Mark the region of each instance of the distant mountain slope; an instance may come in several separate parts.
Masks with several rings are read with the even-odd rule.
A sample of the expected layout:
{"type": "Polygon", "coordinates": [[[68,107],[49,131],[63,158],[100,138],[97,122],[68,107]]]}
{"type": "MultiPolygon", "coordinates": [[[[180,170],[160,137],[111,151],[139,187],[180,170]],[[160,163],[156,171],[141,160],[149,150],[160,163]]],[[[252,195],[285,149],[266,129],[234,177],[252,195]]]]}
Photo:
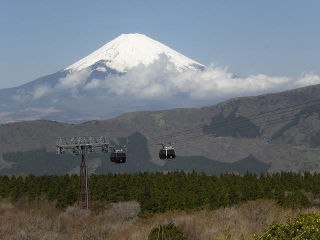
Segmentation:
{"type": "MultiPolygon", "coordinates": [[[[116,172],[120,169],[132,169],[144,171],[158,169],[161,165],[163,170],[171,170],[172,168],[167,169],[170,163],[166,164],[158,159],[159,142],[174,140],[178,158],[172,164],[174,169],[181,169],[190,170],[190,165],[201,171],[207,168],[214,173],[215,161],[221,162],[219,166],[225,163],[233,163],[239,172],[247,164],[243,161],[240,167],[235,162],[251,157],[255,160],[246,167],[256,164],[257,168],[272,171],[312,171],[320,169],[319,141],[320,131],[320,85],[316,85],[280,93],[233,99],[214,106],[189,109],[176,109],[164,111],[135,112],[122,115],[115,118],[99,121],[91,121],[80,124],[68,124],[50,121],[29,121],[5,124],[0,124],[0,153],[2,157],[2,172],[10,172],[8,164],[16,162],[12,157],[14,152],[20,152],[19,159],[28,152],[46,148],[48,152],[55,152],[55,142],[59,136],[105,135],[115,142],[125,142],[129,144],[128,163],[122,166],[106,165],[106,157],[95,162],[95,171],[100,172],[111,170],[116,172]],[[213,160],[209,165],[206,160],[213,160]]],[[[237,171],[233,168],[224,167],[225,171],[237,171]]],[[[17,168],[13,164],[12,169],[17,168]]]]}

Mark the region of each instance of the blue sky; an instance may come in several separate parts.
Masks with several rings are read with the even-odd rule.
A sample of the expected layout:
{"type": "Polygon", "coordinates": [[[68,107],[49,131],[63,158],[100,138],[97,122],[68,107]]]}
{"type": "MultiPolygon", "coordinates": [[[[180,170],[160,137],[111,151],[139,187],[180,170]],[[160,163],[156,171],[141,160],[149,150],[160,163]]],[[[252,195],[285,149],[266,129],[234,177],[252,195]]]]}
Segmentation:
{"type": "Polygon", "coordinates": [[[266,74],[270,76],[278,76],[297,77],[304,73],[312,72],[320,75],[320,66],[319,62],[320,46],[320,1],[275,0],[261,1],[255,0],[187,1],[164,0],[160,1],[132,0],[128,1],[118,0],[114,1],[48,0],[1,0],[0,7],[0,88],[13,87],[33,80],[41,76],[53,73],[66,67],[95,50],[122,33],[142,33],[163,43],[189,57],[206,65],[214,63],[222,67],[228,66],[230,72],[240,76],[247,76],[253,74],[266,74]]]}

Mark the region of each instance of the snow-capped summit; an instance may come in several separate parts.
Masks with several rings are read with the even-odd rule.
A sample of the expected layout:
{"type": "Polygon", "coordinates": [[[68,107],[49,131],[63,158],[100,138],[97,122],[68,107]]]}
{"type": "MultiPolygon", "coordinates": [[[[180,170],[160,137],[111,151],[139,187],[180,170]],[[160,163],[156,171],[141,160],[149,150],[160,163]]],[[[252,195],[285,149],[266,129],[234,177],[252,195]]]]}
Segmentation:
{"type": "Polygon", "coordinates": [[[98,62],[104,62],[106,66],[120,72],[125,72],[126,70],[139,65],[140,64],[148,65],[158,59],[160,54],[166,55],[171,63],[173,63],[177,70],[180,71],[190,69],[195,70],[204,68],[203,65],[183,55],[161,43],[148,37],[144,34],[122,34],[113,40],[103,46],[86,57],[76,62],[64,70],[77,71],[90,67],[98,62]]]}

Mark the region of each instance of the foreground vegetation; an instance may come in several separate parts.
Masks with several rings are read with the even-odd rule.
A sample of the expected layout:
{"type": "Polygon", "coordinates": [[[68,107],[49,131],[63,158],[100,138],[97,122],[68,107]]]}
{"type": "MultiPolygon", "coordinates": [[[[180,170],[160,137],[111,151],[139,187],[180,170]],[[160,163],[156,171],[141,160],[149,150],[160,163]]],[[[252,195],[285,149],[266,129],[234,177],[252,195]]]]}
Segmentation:
{"type": "Polygon", "coordinates": [[[90,179],[90,188],[92,203],[91,211],[79,210],[73,206],[76,201],[78,186],[78,175],[52,176],[0,176],[0,239],[111,239],[149,239],[157,238],[159,233],[174,234],[179,239],[195,240],[210,239],[291,239],[304,233],[310,239],[318,239],[320,217],[318,208],[320,191],[320,174],[313,174],[307,173],[301,174],[284,172],[264,175],[247,174],[243,175],[231,174],[225,174],[218,177],[195,173],[175,172],[168,173],[155,173],[92,175],[90,179]]]}
{"type": "Polygon", "coordinates": [[[257,240],[274,240],[281,239],[285,240],[298,239],[309,239],[315,240],[320,239],[320,213],[308,213],[310,214],[301,215],[295,218],[289,218],[286,224],[282,224],[278,222],[274,222],[264,233],[256,235],[255,238],[257,240]]]}
{"type": "MultiPolygon", "coordinates": [[[[59,240],[135,240],[148,239],[149,236],[153,237],[152,231],[162,226],[166,226],[172,222],[175,226],[181,229],[186,240],[253,240],[255,234],[262,234],[268,231],[270,225],[275,221],[285,227],[288,217],[296,218],[300,214],[307,214],[311,212],[320,212],[318,208],[304,209],[283,208],[271,200],[261,200],[251,201],[230,207],[223,208],[212,210],[206,208],[196,211],[168,211],[164,213],[156,214],[148,218],[138,218],[139,206],[136,202],[122,202],[104,205],[99,211],[91,212],[81,211],[73,207],[69,207],[63,210],[57,209],[53,203],[43,199],[30,201],[26,199],[21,199],[13,204],[7,200],[0,200],[0,239],[17,240],[50,240],[54,239],[59,240]]],[[[262,238],[265,239],[292,239],[290,238],[262,238]]]]}
{"type": "MultiPolygon", "coordinates": [[[[307,173],[301,174],[285,172],[258,176],[254,174],[246,174],[242,176],[234,174],[225,174],[218,177],[195,173],[176,172],[166,173],[155,173],[92,175],[90,178],[90,192],[92,201],[99,201],[107,203],[125,201],[137,201],[141,207],[140,216],[148,216],[152,214],[175,210],[195,210],[207,207],[210,209],[217,209],[222,207],[226,207],[248,201],[260,199],[271,199],[276,201],[280,205],[286,207],[309,207],[317,203],[317,199],[320,194],[320,174],[315,173],[313,174],[307,173]]],[[[63,209],[76,203],[78,184],[78,176],[74,175],[56,176],[34,176],[30,175],[25,177],[16,177],[0,176],[0,198],[7,198],[14,202],[25,197],[30,200],[33,200],[44,197],[50,201],[54,201],[57,207],[63,209]]]]}

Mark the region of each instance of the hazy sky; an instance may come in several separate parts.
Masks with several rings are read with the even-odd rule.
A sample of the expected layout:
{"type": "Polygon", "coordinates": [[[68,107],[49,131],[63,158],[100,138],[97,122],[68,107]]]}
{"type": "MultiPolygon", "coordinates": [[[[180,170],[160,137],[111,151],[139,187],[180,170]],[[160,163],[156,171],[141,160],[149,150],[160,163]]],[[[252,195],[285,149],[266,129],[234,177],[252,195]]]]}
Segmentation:
{"type": "Polygon", "coordinates": [[[41,76],[53,73],[70,65],[113,39],[122,33],[142,33],[163,43],[189,57],[203,64],[207,65],[214,63],[222,67],[229,66],[229,71],[237,75],[245,77],[254,74],[265,74],[272,76],[298,77],[302,74],[312,72],[320,75],[320,9],[320,1],[312,0],[301,1],[293,0],[246,0],[194,1],[182,0],[178,1],[172,0],[155,1],[151,0],[115,0],[93,0],[89,1],[73,0],[0,0],[0,88],[13,87],[33,80],[41,76]]]}

